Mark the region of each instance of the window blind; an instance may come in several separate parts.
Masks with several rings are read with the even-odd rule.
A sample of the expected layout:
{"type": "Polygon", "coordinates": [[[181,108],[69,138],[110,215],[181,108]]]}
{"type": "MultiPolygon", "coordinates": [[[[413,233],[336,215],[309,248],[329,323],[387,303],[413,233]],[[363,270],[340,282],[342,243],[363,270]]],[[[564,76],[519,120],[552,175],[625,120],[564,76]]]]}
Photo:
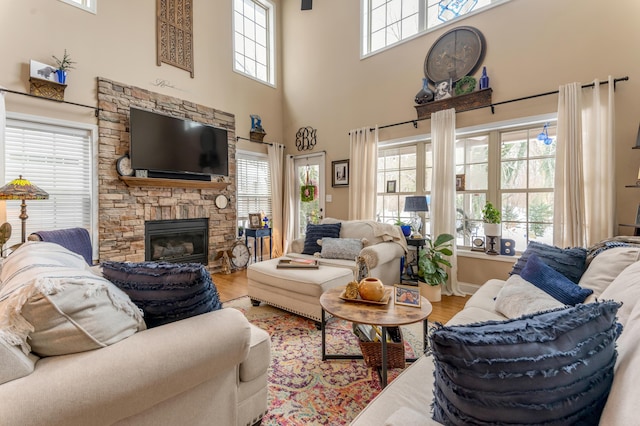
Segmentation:
{"type": "Polygon", "coordinates": [[[263,212],[267,217],[271,218],[272,209],[271,202],[271,183],[269,163],[267,157],[254,154],[250,154],[238,152],[237,157],[237,213],[238,221],[247,220],[249,213],[258,213],[263,212]]]}
{"type": "MultiPolygon", "coordinates": [[[[84,227],[91,231],[92,227],[92,190],[93,186],[92,137],[90,130],[36,122],[25,120],[8,118],[5,131],[4,162],[4,180],[3,184],[22,176],[48,193],[49,200],[27,200],[27,235],[38,230],[49,230],[73,227],[84,227]]],[[[6,246],[19,243],[21,238],[20,201],[6,201],[6,218],[13,228],[12,237],[6,246]]]]}

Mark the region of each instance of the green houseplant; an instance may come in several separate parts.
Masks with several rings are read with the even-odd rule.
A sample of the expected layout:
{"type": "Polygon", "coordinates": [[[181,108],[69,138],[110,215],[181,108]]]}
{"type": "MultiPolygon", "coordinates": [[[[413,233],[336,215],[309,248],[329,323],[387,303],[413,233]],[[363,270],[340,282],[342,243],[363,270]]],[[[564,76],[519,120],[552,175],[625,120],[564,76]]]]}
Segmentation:
{"type": "Polygon", "coordinates": [[[497,236],[501,235],[501,212],[494,207],[492,203],[487,201],[484,206],[482,210],[484,226],[484,232],[486,236],[497,236]]]}
{"type": "Polygon", "coordinates": [[[439,302],[441,299],[441,285],[447,282],[448,276],[447,270],[444,267],[451,267],[451,264],[447,257],[453,254],[452,248],[454,237],[452,234],[439,234],[435,240],[436,241],[426,238],[424,247],[419,250],[418,259],[418,283],[421,295],[431,302],[439,302]]]}
{"type": "Polygon", "coordinates": [[[400,226],[401,229],[405,237],[409,237],[411,234],[411,228],[410,224],[406,223],[402,219],[398,218],[395,223],[395,225],[400,226]]]}
{"type": "Polygon", "coordinates": [[[69,54],[68,54],[66,48],[63,55],[61,59],[52,54],[52,58],[56,61],[57,69],[55,72],[57,77],[58,82],[62,84],[66,83],[67,70],[74,69],[73,65],[77,62],[72,61],[69,54]]]}

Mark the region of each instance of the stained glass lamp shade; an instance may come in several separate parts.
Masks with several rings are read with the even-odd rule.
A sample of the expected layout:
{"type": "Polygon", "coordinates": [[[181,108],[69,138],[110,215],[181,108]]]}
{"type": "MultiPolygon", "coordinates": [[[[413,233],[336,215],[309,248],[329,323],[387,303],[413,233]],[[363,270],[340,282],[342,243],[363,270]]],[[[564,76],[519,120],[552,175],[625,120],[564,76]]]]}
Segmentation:
{"type": "Polygon", "coordinates": [[[21,213],[19,217],[22,222],[22,242],[26,242],[26,219],[28,218],[25,200],[41,200],[49,198],[49,194],[21,176],[17,179],[15,179],[0,188],[0,200],[21,200],[21,213]]]}

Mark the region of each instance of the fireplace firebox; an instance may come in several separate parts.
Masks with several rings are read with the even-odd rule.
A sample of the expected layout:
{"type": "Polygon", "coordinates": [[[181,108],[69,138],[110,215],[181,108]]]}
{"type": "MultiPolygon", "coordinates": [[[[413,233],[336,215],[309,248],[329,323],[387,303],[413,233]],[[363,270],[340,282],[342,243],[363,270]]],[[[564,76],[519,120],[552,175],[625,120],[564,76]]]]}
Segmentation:
{"type": "Polygon", "coordinates": [[[175,263],[197,263],[208,264],[208,246],[209,222],[207,218],[201,219],[163,220],[145,222],[145,261],[163,261],[175,263]]]}

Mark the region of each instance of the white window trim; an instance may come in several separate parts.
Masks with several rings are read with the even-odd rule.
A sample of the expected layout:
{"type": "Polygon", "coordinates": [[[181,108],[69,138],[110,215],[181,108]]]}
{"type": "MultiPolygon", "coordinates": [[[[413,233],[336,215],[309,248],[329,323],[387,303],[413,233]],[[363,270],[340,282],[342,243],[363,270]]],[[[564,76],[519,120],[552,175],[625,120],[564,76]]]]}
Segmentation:
{"type": "Polygon", "coordinates": [[[82,0],[78,1],[70,0],[58,0],[60,1],[76,7],[85,11],[89,12],[93,14],[97,14],[97,0],[82,0]]]}
{"type": "MultiPolygon", "coordinates": [[[[92,163],[91,202],[91,228],[90,232],[92,241],[93,259],[99,259],[98,228],[99,213],[98,204],[99,197],[98,192],[98,125],[76,122],[26,114],[7,111],[6,115],[7,119],[11,119],[29,122],[36,124],[40,124],[57,126],[83,130],[90,133],[92,163]]],[[[0,151],[0,176],[4,176],[5,170],[4,146],[0,151]]]]}
{"type": "Polygon", "coordinates": [[[232,57],[232,71],[244,77],[248,78],[265,85],[275,88],[277,87],[276,46],[277,46],[275,29],[276,25],[276,4],[268,0],[252,0],[261,4],[269,10],[268,23],[268,47],[267,52],[269,56],[269,65],[268,69],[269,75],[269,81],[262,80],[251,75],[247,74],[236,68],[235,63],[235,54],[236,50],[235,45],[235,34],[234,15],[235,11],[233,5],[233,0],[231,0],[232,4],[231,10],[232,34],[232,49],[231,53],[232,57]]]}
{"type": "Polygon", "coordinates": [[[368,44],[368,40],[366,44],[363,36],[368,38],[370,34],[365,21],[365,10],[367,9],[368,3],[372,0],[361,0],[360,19],[360,38],[359,42],[360,50],[360,59],[362,60],[388,50],[402,44],[423,36],[432,32],[441,30],[441,29],[451,25],[462,25],[462,21],[467,18],[484,12],[508,2],[512,0],[502,0],[492,4],[488,5],[483,8],[469,13],[449,21],[426,29],[411,36],[372,52],[364,52],[363,47],[368,44]],[[365,34],[365,29],[367,29],[367,34],[365,34]]]}

